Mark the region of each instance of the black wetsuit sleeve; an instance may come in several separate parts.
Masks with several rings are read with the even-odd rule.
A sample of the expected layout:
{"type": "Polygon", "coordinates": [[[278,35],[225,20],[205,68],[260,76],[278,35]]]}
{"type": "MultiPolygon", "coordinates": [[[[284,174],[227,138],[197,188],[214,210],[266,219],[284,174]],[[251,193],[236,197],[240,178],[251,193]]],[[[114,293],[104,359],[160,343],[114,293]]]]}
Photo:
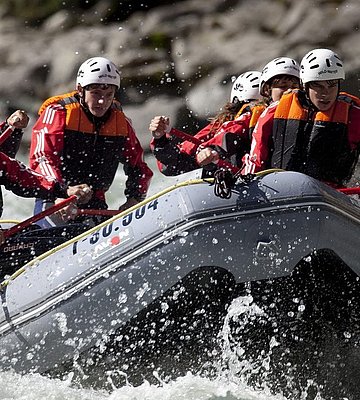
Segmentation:
{"type": "Polygon", "coordinates": [[[200,168],[196,161],[194,157],[186,153],[180,151],[176,141],[163,136],[159,139],[155,139],[153,142],[153,146],[152,150],[154,155],[158,161],[159,168],[164,175],[169,176],[174,176],[200,168]]]}
{"type": "MultiPolygon", "coordinates": [[[[10,157],[14,158],[20,147],[20,145],[24,131],[20,129],[15,129],[12,133],[0,146],[0,151],[4,153],[10,157]]],[[[0,134],[9,126],[6,122],[2,127],[0,134]]]]}

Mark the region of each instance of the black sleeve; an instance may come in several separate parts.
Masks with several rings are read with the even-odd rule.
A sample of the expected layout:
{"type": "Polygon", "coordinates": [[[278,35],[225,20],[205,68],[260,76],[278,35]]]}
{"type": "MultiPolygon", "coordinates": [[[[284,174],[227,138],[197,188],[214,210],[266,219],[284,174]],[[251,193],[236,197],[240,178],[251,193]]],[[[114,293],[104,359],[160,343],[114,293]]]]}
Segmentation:
{"type": "Polygon", "coordinates": [[[154,155],[158,161],[161,165],[161,171],[164,175],[169,176],[174,176],[200,168],[196,161],[194,157],[186,153],[181,152],[177,145],[177,141],[170,139],[164,136],[159,139],[154,139],[154,146],[152,150],[154,155]]]}
{"type": "Polygon", "coordinates": [[[54,198],[67,198],[69,197],[67,193],[67,185],[58,181],[55,182],[53,193],[50,195],[54,198]]]}
{"type": "MultiPolygon", "coordinates": [[[[15,129],[11,135],[5,140],[5,142],[0,145],[0,151],[4,153],[10,157],[15,158],[15,156],[19,149],[23,134],[23,130],[19,129],[15,129]]],[[[2,128],[2,132],[9,126],[6,122],[2,128]]]]}

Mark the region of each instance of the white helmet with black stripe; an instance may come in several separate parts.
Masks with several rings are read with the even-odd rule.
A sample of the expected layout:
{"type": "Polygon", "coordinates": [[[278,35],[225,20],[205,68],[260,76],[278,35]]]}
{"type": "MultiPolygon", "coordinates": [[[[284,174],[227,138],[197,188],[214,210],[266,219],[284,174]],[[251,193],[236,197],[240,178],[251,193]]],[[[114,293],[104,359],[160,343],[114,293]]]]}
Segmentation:
{"type": "Polygon", "coordinates": [[[231,91],[230,102],[235,102],[237,98],[237,100],[241,102],[260,99],[262,97],[259,92],[259,88],[261,72],[257,71],[247,71],[238,76],[234,82],[231,91]]]}
{"type": "Polygon", "coordinates": [[[288,57],[278,57],[266,64],[262,71],[261,75],[260,90],[260,95],[266,96],[264,89],[264,85],[272,78],[278,75],[290,75],[299,78],[300,73],[300,69],[299,65],[296,60],[288,57]]]}
{"type": "Polygon", "coordinates": [[[345,80],[345,73],[342,60],[340,58],[335,52],[329,49],[319,48],[321,49],[315,49],[307,53],[303,58],[300,65],[300,77],[303,84],[313,81],[323,81],[340,79],[345,80]]]}
{"type": "Polygon", "coordinates": [[[79,85],[84,88],[88,85],[92,84],[115,85],[119,90],[120,86],[120,74],[115,64],[108,59],[103,57],[94,57],[89,59],[82,63],[78,71],[76,82],[76,88],[79,85]]]}

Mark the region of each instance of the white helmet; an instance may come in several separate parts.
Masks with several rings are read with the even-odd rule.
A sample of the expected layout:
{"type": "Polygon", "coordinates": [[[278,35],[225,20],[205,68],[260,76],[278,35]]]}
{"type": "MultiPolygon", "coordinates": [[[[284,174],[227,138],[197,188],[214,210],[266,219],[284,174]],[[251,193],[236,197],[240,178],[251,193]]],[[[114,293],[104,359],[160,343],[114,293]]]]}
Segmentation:
{"type": "Polygon", "coordinates": [[[82,63],[78,71],[76,83],[76,88],[79,84],[84,87],[90,84],[108,84],[115,85],[119,90],[120,86],[120,74],[115,64],[106,58],[102,57],[94,57],[89,59],[82,63]]]}
{"type": "Polygon", "coordinates": [[[301,66],[300,77],[303,84],[309,82],[314,81],[318,81],[340,79],[345,79],[345,74],[342,61],[336,53],[331,50],[327,49],[314,49],[306,54],[303,58],[301,62],[301,66]]]}
{"type": "Polygon", "coordinates": [[[260,93],[263,97],[265,95],[264,90],[264,85],[272,78],[278,75],[290,75],[299,78],[300,70],[298,63],[294,59],[286,57],[278,57],[266,64],[262,71],[261,78],[260,89],[260,93]]]}
{"type": "Polygon", "coordinates": [[[237,78],[234,82],[231,91],[230,102],[234,102],[235,98],[242,102],[243,101],[253,100],[262,98],[259,92],[260,75],[262,74],[258,71],[248,71],[243,73],[239,76],[237,78]]]}

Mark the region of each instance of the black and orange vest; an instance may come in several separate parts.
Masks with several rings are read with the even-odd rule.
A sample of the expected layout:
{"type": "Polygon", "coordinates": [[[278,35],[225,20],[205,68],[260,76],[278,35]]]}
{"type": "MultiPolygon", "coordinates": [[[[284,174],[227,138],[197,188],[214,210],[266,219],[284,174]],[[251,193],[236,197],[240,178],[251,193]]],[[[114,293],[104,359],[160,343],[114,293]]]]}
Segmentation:
{"type": "Polygon", "coordinates": [[[350,107],[357,102],[355,98],[345,93],[340,95],[331,109],[325,112],[312,110],[304,92],[297,90],[282,96],[275,112],[272,136],[271,167],[301,172],[320,180],[338,185],[343,185],[352,177],[358,156],[358,151],[351,149],[348,138],[348,132],[347,128],[350,107]]]}
{"type": "Polygon", "coordinates": [[[45,101],[39,110],[39,114],[48,106],[54,104],[61,105],[66,111],[66,120],[64,132],[64,142],[61,157],[62,158],[61,169],[63,178],[67,184],[72,185],[79,184],[85,182],[92,186],[94,190],[107,191],[113,181],[119,162],[125,161],[124,149],[125,141],[128,136],[128,127],[126,119],[119,103],[114,102],[108,114],[103,118],[94,118],[86,113],[80,103],[75,91],[59,96],[54,96],[45,101]]]}
{"type": "Polygon", "coordinates": [[[252,103],[247,103],[243,105],[237,114],[235,118],[236,119],[240,117],[243,113],[250,112],[251,116],[249,124],[249,139],[251,142],[253,132],[256,124],[260,116],[267,106],[265,104],[258,102],[259,103],[250,102],[252,103]]]}

